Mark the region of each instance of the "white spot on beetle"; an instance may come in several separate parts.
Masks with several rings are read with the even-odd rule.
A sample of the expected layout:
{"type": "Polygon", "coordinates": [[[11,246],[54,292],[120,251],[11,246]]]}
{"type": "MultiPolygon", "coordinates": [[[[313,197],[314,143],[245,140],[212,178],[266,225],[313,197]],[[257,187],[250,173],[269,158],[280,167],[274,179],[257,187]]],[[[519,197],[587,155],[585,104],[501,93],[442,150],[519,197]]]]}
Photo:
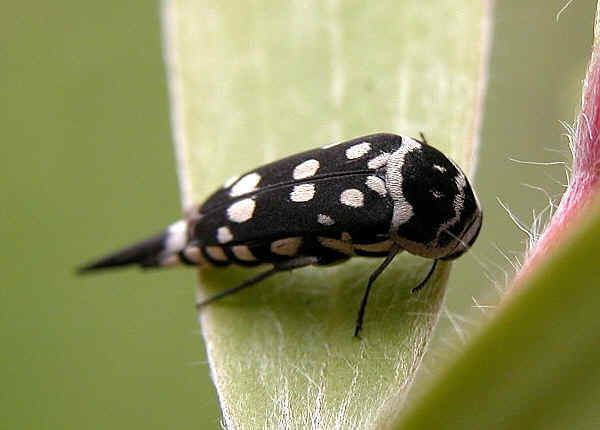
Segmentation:
{"type": "Polygon", "coordinates": [[[459,172],[455,178],[454,179],[454,180],[456,184],[459,189],[463,189],[466,187],[467,183],[465,176],[461,173],[459,172]]]}
{"type": "Polygon", "coordinates": [[[252,218],[256,206],[255,202],[250,198],[237,201],[228,207],[227,212],[228,219],[233,222],[240,223],[247,221],[252,218]]]}
{"type": "Polygon", "coordinates": [[[178,252],[184,248],[187,242],[187,220],[181,220],[175,223],[174,223],[168,227],[164,249],[164,254],[169,254],[178,252]]]}
{"type": "Polygon", "coordinates": [[[454,200],[453,205],[456,214],[457,222],[461,214],[464,207],[465,195],[465,189],[467,185],[466,177],[460,172],[455,178],[455,182],[457,186],[459,191],[454,200]]]}
{"type": "Polygon", "coordinates": [[[323,214],[318,214],[317,219],[318,223],[323,225],[330,226],[335,224],[335,220],[333,220],[330,216],[323,214]]]}
{"type": "Polygon", "coordinates": [[[402,143],[399,149],[390,155],[387,163],[386,180],[386,184],[394,203],[392,222],[392,230],[396,230],[402,224],[407,222],[415,214],[412,206],[406,199],[403,194],[402,184],[403,180],[402,169],[405,162],[406,155],[414,151],[421,151],[422,145],[410,137],[402,136],[402,143]]]}
{"type": "Polygon", "coordinates": [[[410,220],[414,215],[414,211],[412,205],[407,202],[401,204],[394,204],[393,210],[392,221],[392,227],[396,228],[410,220]]]}
{"type": "Polygon", "coordinates": [[[378,193],[382,197],[387,195],[387,190],[385,186],[385,182],[380,178],[376,176],[368,176],[368,177],[365,183],[368,188],[378,193]]]}
{"type": "Polygon", "coordinates": [[[315,192],[315,188],[314,184],[301,184],[295,186],[290,194],[291,201],[296,202],[303,202],[310,201],[314,196],[315,192]]]}
{"type": "Polygon", "coordinates": [[[386,165],[389,157],[390,157],[390,153],[383,153],[368,161],[367,165],[369,169],[377,169],[382,167],[386,165]]]}
{"type": "Polygon", "coordinates": [[[445,167],[435,164],[434,163],[433,168],[443,173],[444,173],[448,170],[445,167]]]}
{"type": "Polygon", "coordinates": [[[364,195],[360,190],[356,189],[346,189],[341,193],[340,198],[341,203],[347,206],[358,208],[364,206],[364,195]]]}
{"type": "Polygon", "coordinates": [[[219,261],[227,261],[227,257],[223,249],[219,246],[205,246],[205,251],[208,256],[214,260],[219,261]]]}
{"type": "Polygon", "coordinates": [[[356,159],[361,157],[368,153],[371,149],[371,144],[368,142],[363,142],[352,146],[346,149],[345,154],[347,159],[356,159]]]}
{"type": "Polygon", "coordinates": [[[236,245],[231,248],[232,252],[236,258],[242,261],[256,261],[255,257],[250,250],[246,245],[236,245]]]}
{"type": "Polygon", "coordinates": [[[297,180],[307,178],[315,175],[320,166],[319,161],[315,159],[310,159],[301,163],[294,168],[293,174],[293,178],[297,180]]]}
{"type": "Polygon", "coordinates": [[[230,191],[230,196],[234,197],[249,193],[256,190],[256,187],[262,178],[259,174],[254,172],[246,175],[239,179],[233,186],[230,191]]]}
{"type": "Polygon", "coordinates": [[[233,239],[233,235],[231,231],[228,227],[224,226],[223,227],[219,227],[217,230],[217,239],[219,243],[226,243],[232,240],[233,239]]]}
{"type": "Polygon", "coordinates": [[[272,242],[270,248],[273,253],[278,255],[291,256],[295,256],[303,240],[299,237],[292,237],[290,238],[280,239],[272,242]]]}

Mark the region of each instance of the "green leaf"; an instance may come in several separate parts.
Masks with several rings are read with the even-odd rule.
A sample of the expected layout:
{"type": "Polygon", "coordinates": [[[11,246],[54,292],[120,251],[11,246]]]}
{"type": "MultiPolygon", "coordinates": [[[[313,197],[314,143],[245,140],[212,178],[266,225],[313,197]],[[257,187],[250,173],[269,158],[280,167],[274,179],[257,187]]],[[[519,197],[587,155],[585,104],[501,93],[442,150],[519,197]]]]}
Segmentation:
{"type": "Polygon", "coordinates": [[[414,406],[395,428],[403,430],[437,428],[466,430],[471,429],[595,429],[600,427],[600,336],[600,319],[597,314],[600,307],[600,293],[597,287],[600,271],[597,259],[600,254],[600,211],[596,210],[592,219],[572,237],[563,246],[504,306],[491,322],[414,406]]]}
{"type": "MultiPolygon", "coordinates": [[[[486,56],[487,6],[481,1],[393,2],[241,2],[170,0],[164,3],[165,43],[180,180],[185,207],[200,201],[229,177],[263,163],[294,152],[378,131],[417,135],[422,130],[430,142],[459,161],[468,170],[473,168],[482,99],[486,56]]],[[[419,364],[442,306],[449,264],[441,264],[426,289],[415,295],[409,292],[429,271],[430,261],[402,254],[377,282],[367,312],[361,341],[352,337],[358,306],[369,274],[381,262],[359,258],[335,268],[309,268],[282,275],[203,310],[200,318],[211,369],[226,425],[231,428],[331,428],[369,428],[386,421],[390,410],[398,410],[419,364]]],[[[252,275],[252,270],[202,270],[199,295],[204,297],[231,286],[252,275]]]]}

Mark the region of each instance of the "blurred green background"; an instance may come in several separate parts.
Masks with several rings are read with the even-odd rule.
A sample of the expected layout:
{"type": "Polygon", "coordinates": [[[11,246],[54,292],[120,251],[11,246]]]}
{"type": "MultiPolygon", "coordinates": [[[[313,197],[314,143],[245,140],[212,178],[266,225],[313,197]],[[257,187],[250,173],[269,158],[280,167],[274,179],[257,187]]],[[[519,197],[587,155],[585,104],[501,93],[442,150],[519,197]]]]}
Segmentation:
{"type": "MultiPolygon", "coordinates": [[[[193,304],[195,276],[191,269],[142,274],[135,270],[84,278],[74,277],[74,267],[87,259],[158,230],[181,215],[169,124],[169,111],[161,48],[159,4],[152,3],[105,1],[100,4],[61,0],[50,3],[6,3],[0,16],[0,59],[1,213],[2,265],[0,293],[0,428],[219,428],[216,398],[210,382],[193,304]]],[[[556,19],[565,1],[498,1],[494,19],[495,31],[477,184],[486,215],[484,231],[473,252],[484,265],[467,255],[456,264],[448,294],[448,307],[425,365],[432,370],[448,349],[459,349],[463,329],[468,333],[481,310],[474,308],[473,296],[481,304],[494,305],[500,296],[493,283],[502,284],[511,267],[499,250],[511,257],[524,250],[524,238],[495,199],[499,197],[529,225],[532,210],[541,211],[547,203],[543,193],[524,187],[523,183],[539,186],[552,195],[560,195],[565,179],[564,166],[527,166],[510,161],[509,157],[540,162],[568,160],[568,149],[559,120],[572,122],[578,107],[581,83],[590,51],[595,3],[590,0],[576,0],[556,19]]]]}

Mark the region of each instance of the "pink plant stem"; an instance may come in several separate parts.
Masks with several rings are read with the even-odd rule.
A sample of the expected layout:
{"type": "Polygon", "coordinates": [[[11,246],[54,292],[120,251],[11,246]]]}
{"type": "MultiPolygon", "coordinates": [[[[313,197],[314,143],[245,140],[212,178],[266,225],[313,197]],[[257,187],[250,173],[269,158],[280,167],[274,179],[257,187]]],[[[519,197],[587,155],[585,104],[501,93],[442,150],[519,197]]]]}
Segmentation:
{"type": "Polygon", "coordinates": [[[568,187],[562,198],[556,211],[542,235],[529,251],[523,266],[509,288],[509,292],[518,289],[525,279],[529,277],[554,249],[562,243],[583,219],[583,215],[590,204],[598,194],[600,175],[600,47],[597,22],[596,27],[596,36],[590,63],[583,88],[582,109],[577,119],[577,126],[575,134],[572,138],[573,163],[571,176],[568,187]]]}

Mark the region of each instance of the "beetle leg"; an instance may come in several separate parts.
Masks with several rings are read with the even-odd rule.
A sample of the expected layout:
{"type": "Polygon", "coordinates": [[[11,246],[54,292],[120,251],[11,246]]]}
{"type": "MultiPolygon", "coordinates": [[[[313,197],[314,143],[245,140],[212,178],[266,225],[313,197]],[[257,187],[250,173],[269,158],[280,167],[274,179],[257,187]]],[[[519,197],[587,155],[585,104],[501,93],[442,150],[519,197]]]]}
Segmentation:
{"type": "Polygon", "coordinates": [[[359,334],[362,328],[363,321],[367,303],[370,291],[374,282],[379,276],[393,260],[394,258],[402,249],[399,245],[394,245],[390,250],[389,254],[381,264],[375,270],[370,276],[362,299],[357,318],[355,328],[354,336],[359,338],[359,334]]]}
{"type": "Polygon", "coordinates": [[[411,290],[412,293],[416,293],[422,289],[433,274],[437,265],[438,261],[439,260],[435,259],[428,273],[424,279],[416,286],[411,290]]]}
{"type": "Polygon", "coordinates": [[[196,304],[197,309],[198,309],[226,297],[252,286],[282,271],[289,271],[295,269],[304,267],[318,263],[319,259],[316,257],[298,257],[275,264],[274,267],[246,280],[240,284],[232,288],[223,291],[196,304]]]}

